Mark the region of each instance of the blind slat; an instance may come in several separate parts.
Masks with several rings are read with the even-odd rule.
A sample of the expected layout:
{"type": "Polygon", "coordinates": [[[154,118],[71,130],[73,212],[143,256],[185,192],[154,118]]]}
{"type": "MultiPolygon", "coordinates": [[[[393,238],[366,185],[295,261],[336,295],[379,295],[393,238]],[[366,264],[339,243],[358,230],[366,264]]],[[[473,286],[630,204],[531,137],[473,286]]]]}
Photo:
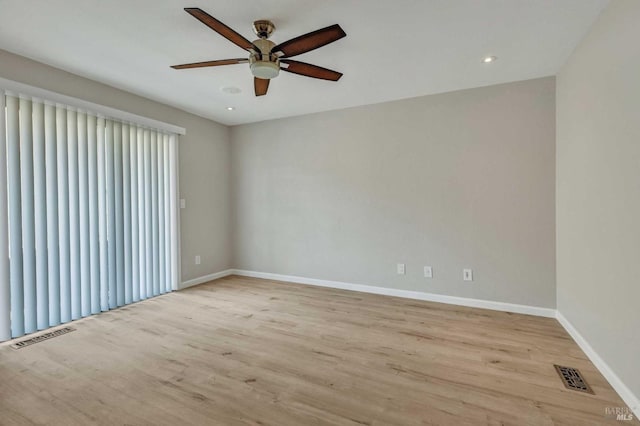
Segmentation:
{"type": "Polygon", "coordinates": [[[104,118],[98,118],[97,123],[97,176],[98,198],[98,223],[99,247],[100,269],[100,307],[103,312],[109,310],[109,289],[108,270],[109,266],[108,257],[107,230],[107,196],[106,187],[107,183],[106,160],[106,145],[105,141],[106,135],[106,124],[104,118]]]}
{"type": "Polygon", "coordinates": [[[131,215],[130,180],[130,129],[128,123],[122,126],[122,167],[123,171],[122,176],[123,238],[122,250],[124,258],[124,304],[128,304],[132,302],[132,278],[131,239],[131,215]]]}
{"type": "Polygon", "coordinates": [[[115,172],[114,149],[114,123],[107,119],[105,137],[106,161],[106,175],[107,211],[107,236],[108,258],[108,300],[110,310],[117,307],[117,285],[116,262],[117,253],[116,236],[115,187],[115,172]]]}
{"type": "Polygon", "coordinates": [[[177,137],[171,134],[169,145],[171,159],[169,171],[170,175],[171,225],[171,231],[169,234],[171,241],[171,286],[172,290],[177,290],[180,277],[180,270],[179,235],[179,213],[177,199],[178,201],[178,162],[177,137]]]}
{"type": "Polygon", "coordinates": [[[164,231],[165,227],[164,190],[164,173],[163,169],[164,163],[164,139],[165,135],[160,134],[158,135],[157,152],[157,171],[158,177],[157,182],[158,204],[157,210],[158,212],[158,256],[159,272],[158,276],[160,293],[166,293],[167,291],[165,276],[165,261],[164,257],[165,251],[165,235],[164,231]]]}
{"type": "Polygon", "coordinates": [[[20,99],[19,104],[20,137],[21,205],[22,239],[23,261],[23,279],[24,303],[23,312],[25,333],[31,333],[37,330],[36,282],[35,235],[34,223],[33,156],[32,108],[30,100],[20,99]]]}
{"type": "Polygon", "coordinates": [[[71,320],[71,298],[70,275],[70,253],[69,230],[69,200],[68,171],[67,134],[67,112],[65,108],[61,106],[56,106],[56,113],[57,167],[58,172],[58,221],[59,243],[60,287],[60,312],[61,322],[64,323],[71,320]]]}
{"type": "Polygon", "coordinates": [[[44,106],[45,138],[45,156],[46,182],[47,248],[49,319],[49,325],[54,326],[60,324],[60,270],[58,222],[58,182],[56,132],[56,108],[49,104],[44,106]]]}
{"type": "Polygon", "coordinates": [[[89,202],[88,179],[88,134],[87,117],[86,113],[78,113],[77,118],[78,140],[78,198],[79,229],[80,265],[80,286],[81,316],[84,317],[91,314],[91,288],[89,230],[89,202]]]}
{"type": "Polygon", "coordinates": [[[171,265],[172,261],[171,254],[171,222],[172,218],[171,209],[171,192],[170,190],[171,186],[170,181],[171,177],[170,172],[170,137],[168,134],[165,140],[164,160],[165,178],[164,186],[165,198],[165,210],[166,214],[165,221],[165,253],[164,257],[165,261],[166,277],[166,283],[167,291],[172,291],[171,280],[171,265]]]}
{"type": "Polygon", "coordinates": [[[122,306],[125,302],[125,289],[124,252],[124,237],[123,214],[123,133],[122,123],[114,122],[114,169],[115,185],[114,190],[115,194],[115,227],[116,235],[115,239],[116,247],[116,300],[117,306],[122,306]]]}
{"type": "Polygon", "coordinates": [[[39,102],[32,105],[33,113],[33,173],[35,236],[36,283],[36,299],[37,329],[42,330],[49,327],[48,275],[47,233],[46,175],[45,164],[45,135],[44,104],[39,102]]]}
{"type": "Polygon", "coordinates": [[[100,312],[100,261],[99,228],[98,193],[97,144],[97,134],[99,130],[96,117],[90,114],[87,118],[87,171],[88,197],[89,241],[90,265],[90,310],[92,314],[100,312]]]}
{"type": "Polygon", "coordinates": [[[6,97],[6,106],[8,173],[8,184],[9,224],[10,246],[9,250],[10,256],[11,328],[13,337],[24,335],[24,305],[22,240],[21,198],[20,181],[20,149],[19,126],[19,100],[14,97],[6,97]]]}
{"type": "Polygon", "coordinates": [[[138,201],[138,229],[139,233],[138,240],[139,266],[139,291],[141,300],[147,298],[147,288],[146,247],[146,226],[145,222],[146,212],[145,199],[146,201],[145,188],[145,169],[144,152],[146,132],[142,129],[138,129],[137,134],[137,181],[138,187],[137,191],[138,201]]]}
{"type": "Polygon", "coordinates": [[[151,172],[151,183],[150,187],[151,195],[151,214],[152,250],[152,265],[153,295],[159,294],[159,269],[158,254],[159,250],[158,243],[158,195],[157,191],[158,185],[157,156],[157,141],[158,137],[157,132],[153,131],[151,134],[151,154],[150,158],[151,172]]]}
{"type": "Polygon", "coordinates": [[[146,269],[145,275],[146,281],[146,293],[147,297],[153,297],[153,258],[151,206],[152,206],[151,185],[151,140],[150,131],[145,130],[144,135],[144,198],[145,213],[143,222],[145,225],[145,255],[146,259],[145,263],[146,269]]]}
{"type": "Polygon", "coordinates": [[[8,171],[6,129],[6,99],[3,91],[0,91],[0,111],[2,115],[0,118],[0,341],[11,339],[11,302],[10,279],[9,253],[8,248],[9,244],[8,223],[8,199],[7,176],[8,171]]]}
{"type": "Polygon", "coordinates": [[[138,139],[140,131],[137,127],[132,125],[130,129],[130,185],[131,207],[131,235],[132,285],[132,299],[135,303],[140,300],[140,278],[139,243],[138,212],[138,158],[137,154],[138,148],[138,139]]]}
{"type": "Polygon", "coordinates": [[[79,199],[78,145],[78,138],[77,111],[69,110],[67,114],[68,168],[69,200],[68,210],[69,218],[70,269],[71,311],[71,319],[77,319],[81,318],[81,271],[80,246],[79,199]]]}

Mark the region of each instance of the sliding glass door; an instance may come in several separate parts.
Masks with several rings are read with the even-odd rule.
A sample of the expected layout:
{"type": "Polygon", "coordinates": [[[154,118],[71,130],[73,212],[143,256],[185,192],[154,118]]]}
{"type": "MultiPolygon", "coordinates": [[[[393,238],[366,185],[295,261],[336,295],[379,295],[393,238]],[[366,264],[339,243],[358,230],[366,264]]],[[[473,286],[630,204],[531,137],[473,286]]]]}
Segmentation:
{"type": "Polygon", "coordinates": [[[175,200],[177,192],[175,170],[177,135],[131,122],[124,122],[87,111],[14,93],[0,92],[0,108],[5,112],[0,121],[0,341],[19,336],[168,292],[177,287],[177,218],[175,200]]]}

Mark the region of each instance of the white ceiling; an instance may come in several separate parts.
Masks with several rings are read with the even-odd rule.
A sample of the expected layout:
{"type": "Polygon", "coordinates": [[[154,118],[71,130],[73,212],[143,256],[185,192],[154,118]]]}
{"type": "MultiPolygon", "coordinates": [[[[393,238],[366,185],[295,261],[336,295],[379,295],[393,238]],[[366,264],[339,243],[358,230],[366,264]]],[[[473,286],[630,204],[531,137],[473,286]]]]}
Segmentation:
{"type": "Polygon", "coordinates": [[[216,0],[178,1],[132,0],[0,0],[0,48],[194,113],[230,125],[270,119],[552,75],[556,73],[609,0],[216,0]],[[337,83],[308,78],[284,72],[271,83],[268,96],[256,98],[253,93],[253,81],[247,64],[177,71],[168,67],[174,64],[247,56],[243,51],[183,11],[183,7],[200,7],[251,40],[255,39],[250,28],[255,19],[271,19],[277,28],[271,39],[276,43],[338,22],[346,32],[347,38],[294,58],[343,72],[345,76],[337,83]],[[490,65],[481,64],[481,58],[495,54],[500,60],[490,65]],[[243,91],[236,95],[221,92],[224,86],[236,86],[243,91]],[[235,107],[235,111],[226,111],[227,106],[235,107]]]}

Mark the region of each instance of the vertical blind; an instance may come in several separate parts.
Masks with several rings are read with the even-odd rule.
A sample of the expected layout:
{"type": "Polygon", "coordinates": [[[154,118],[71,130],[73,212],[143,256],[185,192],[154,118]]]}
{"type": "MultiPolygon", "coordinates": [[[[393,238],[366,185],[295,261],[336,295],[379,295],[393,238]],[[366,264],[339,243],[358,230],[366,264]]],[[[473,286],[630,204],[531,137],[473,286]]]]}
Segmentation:
{"type": "Polygon", "coordinates": [[[0,153],[0,341],[19,336],[168,292],[176,288],[178,275],[177,213],[175,209],[177,189],[176,164],[177,135],[133,123],[116,120],[87,111],[29,97],[0,91],[0,153]]]}

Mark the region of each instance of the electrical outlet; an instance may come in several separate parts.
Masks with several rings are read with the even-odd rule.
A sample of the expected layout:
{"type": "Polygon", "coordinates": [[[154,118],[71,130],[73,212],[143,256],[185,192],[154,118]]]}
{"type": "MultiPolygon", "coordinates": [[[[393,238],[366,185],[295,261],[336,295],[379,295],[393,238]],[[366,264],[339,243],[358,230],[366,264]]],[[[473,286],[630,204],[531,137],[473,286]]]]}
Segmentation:
{"type": "Polygon", "coordinates": [[[180,199],[180,207],[181,209],[185,209],[186,207],[186,199],[180,199]]]}
{"type": "Polygon", "coordinates": [[[196,265],[200,265],[201,263],[201,258],[198,254],[196,257],[195,255],[195,263],[196,265]]]}
{"type": "Polygon", "coordinates": [[[397,264],[397,274],[402,275],[404,275],[406,271],[405,264],[397,264]]]}
{"type": "Polygon", "coordinates": [[[472,269],[463,269],[463,280],[466,281],[473,281],[473,274],[472,269]]]}
{"type": "Polygon", "coordinates": [[[424,277],[427,278],[433,278],[433,271],[431,266],[425,266],[424,269],[424,277]]]}

